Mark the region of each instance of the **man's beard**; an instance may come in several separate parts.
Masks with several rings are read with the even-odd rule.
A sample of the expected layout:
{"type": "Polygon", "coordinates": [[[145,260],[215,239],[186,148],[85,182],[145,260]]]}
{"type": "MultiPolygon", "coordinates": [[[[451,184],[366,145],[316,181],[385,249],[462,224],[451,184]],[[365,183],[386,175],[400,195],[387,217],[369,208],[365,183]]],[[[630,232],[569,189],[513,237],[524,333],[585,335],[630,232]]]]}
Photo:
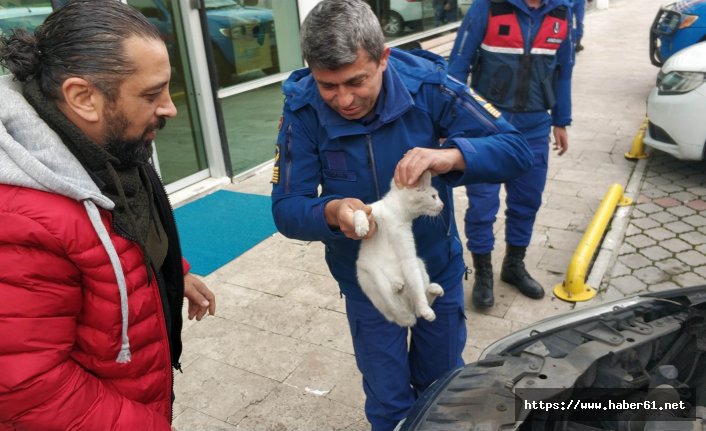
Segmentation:
{"type": "Polygon", "coordinates": [[[129,138],[123,135],[130,123],[122,112],[118,112],[114,115],[110,114],[106,116],[107,129],[106,134],[106,151],[119,160],[119,166],[125,168],[133,167],[147,162],[152,157],[152,141],[145,138],[150,131],[157,130],[161,130],[166,124],[166,118],[160,117],[157,124],[152,125],[145,130],[142,136],[135,138],[129,138]]]}

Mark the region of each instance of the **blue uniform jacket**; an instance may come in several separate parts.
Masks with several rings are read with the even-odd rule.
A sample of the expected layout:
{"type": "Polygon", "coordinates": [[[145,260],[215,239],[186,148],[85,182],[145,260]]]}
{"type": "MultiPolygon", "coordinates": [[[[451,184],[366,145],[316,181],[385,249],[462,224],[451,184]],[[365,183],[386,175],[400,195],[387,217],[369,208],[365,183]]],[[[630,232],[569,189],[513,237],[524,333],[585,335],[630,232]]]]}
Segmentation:
{"type": "Polygon", "coordinates": [[[478,101],[464,85],[447,78],[445,61],[436,55],[421,51],[410,53],[393,49],[383,79],[383,86],[375,108],[376,118],[367,122],[345,120],[323,101],[308,68],[297,70],[282,84],[285,98],[282,122],[278,139],[272,195],[272,209],[276,227],[287,237],[311,241],[323,241],[326,246],[326,260],[343,293],[351,299],[365,298],[357,283],[355,265],[360,243],[327,226],[324,215],[325,204],[332,199],[354,197],[368,203],[378,200],[389,190],[395,167],[406,151],[413,147],[442,148],[454,145],[461,151],[466,163],[465,172],[451,172],[433,179],[445,206],[441,216],[416,219],[413,226],[418,255],[425,261],[430,277],[442,285],[458,281],[464,269],[463,247],[458,235],[453,215],[452,187],[473,182],[503,182],[531,169],[532,157],[525,139],[490,106],[478,101]],[[447,138],[444,144],[440,144],[440,138],[447,138]]]}
{"type": "MultiPolygon", "coordinates": [[[[529,139],[546,137],[551,126],[567,126],[571,124],[571,78],[574,61],[573,41],[571,35],[561,44],[556,57],[559,74],[555,89],[556,103],[550,114],[545,112],[513,113],[503,111],[503,115],[529,139]]],[[[491,0],[475,0],[466,15],[458,32],[455,44],[450,56],[449,75],[465,83],[478,54],[480,45],[486,33],[491,0]]],[[[519,11],[517,15],[523,34],[530,37],[524,37],[525,50],[528,52],[546,14],[559,6],[567,6],[569,10],[568,20],[572,23],[571,3],[564,0],[544,0],[538,9],[529,9],[524,0],[507,0],[519,11]]]]}

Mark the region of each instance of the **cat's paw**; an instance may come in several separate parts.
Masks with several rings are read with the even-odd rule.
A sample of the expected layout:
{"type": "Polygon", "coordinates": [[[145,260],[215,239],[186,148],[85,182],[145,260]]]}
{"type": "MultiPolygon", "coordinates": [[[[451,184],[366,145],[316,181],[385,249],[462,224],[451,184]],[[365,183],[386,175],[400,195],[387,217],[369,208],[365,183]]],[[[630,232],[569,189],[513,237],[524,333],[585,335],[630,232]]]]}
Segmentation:
{"type": "Polygon", "coordinates": [[[437,298],[435,297],[440,297],[444,295],[444,291],[442,287],[439,284],[435,283],[430,283],[427,288],[427,293],[432,297],[437,298]]]}
{"type": "Polygon", "coordinates": [[[368,221],[367,216],[364,211],[360,210],[356,210],[353,214],[354,228],[356,235],[362,238],[368,234],[369,230],[369,225],[368,221]]]}
{"type": "Polygon", "coordinates": [[[429,307],[425,307],[424,309],[420,311],[419,316],[419,317],[423,318],[428,321],[433,322],[436,318],[436,316],[433,310],[429,307]]]}

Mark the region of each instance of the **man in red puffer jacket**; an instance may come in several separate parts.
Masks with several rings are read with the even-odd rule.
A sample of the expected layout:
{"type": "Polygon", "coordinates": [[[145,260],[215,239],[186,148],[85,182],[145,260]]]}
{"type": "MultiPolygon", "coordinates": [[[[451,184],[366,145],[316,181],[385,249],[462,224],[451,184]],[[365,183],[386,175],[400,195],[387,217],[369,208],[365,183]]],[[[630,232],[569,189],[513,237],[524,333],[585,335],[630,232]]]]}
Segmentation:
{"type": "Polygon", "coordinates": [[[172,210],[160,179],[149,163],[154,136],[177,111],[169,95],[170,67],[166,48],[157,30],[137,11],[118,1],[74,0],[50,15],[34,34],[19,30],[0,39],[0,64],[14,75],[0,77],[0,265],[0,430],[171,430],[173,367],[179,368],[181,316],[184,295],[189,301],[189,318],[215,312],[213,294],[187,270],[182,258],[172,210]]]}

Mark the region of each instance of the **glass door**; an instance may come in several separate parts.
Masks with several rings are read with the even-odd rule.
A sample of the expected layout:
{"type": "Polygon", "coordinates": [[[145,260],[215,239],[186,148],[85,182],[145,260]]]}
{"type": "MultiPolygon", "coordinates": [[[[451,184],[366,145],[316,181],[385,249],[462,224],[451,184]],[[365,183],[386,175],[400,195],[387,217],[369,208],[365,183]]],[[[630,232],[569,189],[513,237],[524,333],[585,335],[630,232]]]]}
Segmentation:
{"type": "Polygon", "coordinates": [[[164,129],[159,132],[155,144],[156,154],[155,161],[164,183],[169,185],[178,182],[184,186],[209,177],[208,162],[204,148],[204,142],[193,83],[185,41],[185,33],[182,26],[182,20],[177,2],[172,0],[128,0],[127,3],[139,10],[157,27],[168,48],[172,70],[170,89],[172,98],[178,110],[177,117],[168,121],[164,129]]]}

